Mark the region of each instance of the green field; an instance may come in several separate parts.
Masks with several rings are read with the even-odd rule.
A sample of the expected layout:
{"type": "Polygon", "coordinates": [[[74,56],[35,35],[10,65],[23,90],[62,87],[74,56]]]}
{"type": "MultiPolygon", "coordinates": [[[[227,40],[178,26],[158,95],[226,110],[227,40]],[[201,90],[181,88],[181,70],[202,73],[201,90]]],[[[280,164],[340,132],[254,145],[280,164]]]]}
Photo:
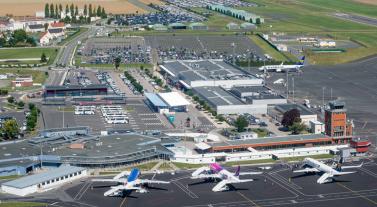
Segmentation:
{"type": "MultiPolygon", "coordinates": [[[[5,49],[0,49],[0,59],[14,59],[35,58],[40,58],[43,52],[44,52],[49,59],[48,64],[52,63],[56,57],[57,53],[57,49],[55,48],[3,48],[5,49]]],[[[29,64],[33,64],[36,62],[34,61],[30,62],[26,61],[20,61],[16,63],[18,63],[23,64],[21,63],[29,64]]]]}
{"type": "Polygon", "coordinates": [[[45,72],[33,70],[27,69],[0,69],[0,74],[13,73],[11,74],[20,75],[32,75],[34,84],[35,83],[38,83],[43,84],[45,81],[47,77],[45,73],[45,72]]]}
{"type": "Polygon", "coordinates": [[[29,202],[2,202],[4,203],[0,203],[0,207],[31,207],[46,206],[46,204],[45,203],[29,202]]]}

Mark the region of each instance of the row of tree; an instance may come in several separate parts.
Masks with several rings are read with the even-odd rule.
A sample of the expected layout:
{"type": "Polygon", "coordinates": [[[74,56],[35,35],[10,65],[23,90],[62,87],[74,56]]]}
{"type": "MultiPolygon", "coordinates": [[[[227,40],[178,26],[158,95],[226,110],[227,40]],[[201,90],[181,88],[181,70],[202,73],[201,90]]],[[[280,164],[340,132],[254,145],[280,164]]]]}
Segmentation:
{"type": "Polygon", "coordinates": [[[131,83],[138,92],[142,93],[144,89],[142,85],[130,74],[126,71],[124,73],[125,76],[131,83]]]}
{"type": "MultiPolygon", "coordinates": [[[[104,8],[104,7],[99,6],[96,8],[91,5],[90,3],[88,7],[85,3],[83,13],[83,18],[90,17],[97,17],[106,18],[107,16],[106,12],[104,8]]],[[[45,17],[55,18],[58,19],[62,18],[63,8],[62,4],[55,4],[55,7],[53,3],[49,4],[47,3],[45,6],[45,17]]],[[[78,6],[72,3],[69,7],[68,3],[65,7],[65,11],[64,9],[65,15],[63,16],[71,16],[72,20],[77,18],[75,17],[79,15],[79,11],[78,6]]]]}
{"type": "Polygon", "coordinates": [[[5,34],[5,32],[1,38],[0,36],[0,47],[22,47],[31,46],[33,47],[37,45],[36,41],[35,40],[32,36],[27,35],[26,31],[22,29],[18,29],[20,30],[16,30],[10,34],[5,34]]]}

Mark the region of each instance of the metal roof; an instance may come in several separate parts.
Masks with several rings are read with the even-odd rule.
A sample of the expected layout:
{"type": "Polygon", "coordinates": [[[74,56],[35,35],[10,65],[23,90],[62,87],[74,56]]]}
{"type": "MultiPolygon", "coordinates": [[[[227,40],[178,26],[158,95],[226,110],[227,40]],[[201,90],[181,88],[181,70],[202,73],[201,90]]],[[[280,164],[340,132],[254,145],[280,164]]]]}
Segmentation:
{"type": "Polygon", "coordinates": [[[107,89],[107,85],[103,84],[93,84],[85,86],[79,85],[67,85],[63,86],[55,85],[47,85],[45,86],[45,90],[76,90],[93,89],[107,89]]]}
{"type": "Polygon", "coordinates": [[[279,112],[284,113],[290,110],[295,109],[296,109],[300,111],[300,115],[315,115],[315,113],[310,110],[302,105],[298,104],[280,104],[275,106],[276,110],[281,111],[279,112]]]}
{"type": "Polygon", "coordinates": [[[57,178],[77,172],[85,170],[85,168],[72,166],[65,166],[67,165],[54,169],[48,171],[43,173],[31,175],[7,182],[2,184],[3,185],[20,189],[39,184],[43,182],[57,178]]]}
{"type": "Polygon", "coordinates": [[[244,103],[232,94],[225,90],[220,87],[197,87],[193,89],[196,93],[197,93],[203,98],[205,98],[208,102],[214,106],[229,105],[242,105],[246,104],[244,103]]]}
{"type": "Polygon", "coordinates": [[[146,98],[155,106],[162,107],[167,107],[167,103],[166,105],[157,94],[153,93],[145,93],[146,98]]]}
{"type": "Polygon", "coordinates": [[[301,141],[317,139],[325,138],[329,139],[331,138],[327,136],[322,134],[312,134],[308,135],[295,135],[276,137],[271,137],[254,139],[236,140],[232,140],[224,142],[212,143],[207,143],[213,147],[230,146],[244,145],[255,144],[262,144],[275,143],[284,142],[301,141]]]}
{"type": "Polygon", "coordinates": [[[169,92],[167,93],[159,93],[158,95],[167,105],[171,107],[180,106],[186,106],[191,104],[182,96],[177,92],[169,92]]]}

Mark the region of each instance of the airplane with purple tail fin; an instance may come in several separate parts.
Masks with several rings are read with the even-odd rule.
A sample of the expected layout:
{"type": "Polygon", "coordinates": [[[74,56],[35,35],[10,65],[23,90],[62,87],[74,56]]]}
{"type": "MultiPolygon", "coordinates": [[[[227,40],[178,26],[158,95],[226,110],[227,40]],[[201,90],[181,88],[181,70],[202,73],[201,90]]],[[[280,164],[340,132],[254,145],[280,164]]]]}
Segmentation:
{"type": "Polygon", "coordinates": [[[241,183],[255,181],[252,179],[240,179],[239,176],[242,175],[251,175],[262,174],[262,172],[249,172],[241,173],[240,170],[240,166],[237,167],[235,172],[233,173],[230,172],[221,166],[217,163],[213,163],[208,166],[205,166],[198,169],[192,173],[191,179],[217,179],[222,180],[211,190],[215,192],[230,190],[228,185],[237,183],[241,183]]]}

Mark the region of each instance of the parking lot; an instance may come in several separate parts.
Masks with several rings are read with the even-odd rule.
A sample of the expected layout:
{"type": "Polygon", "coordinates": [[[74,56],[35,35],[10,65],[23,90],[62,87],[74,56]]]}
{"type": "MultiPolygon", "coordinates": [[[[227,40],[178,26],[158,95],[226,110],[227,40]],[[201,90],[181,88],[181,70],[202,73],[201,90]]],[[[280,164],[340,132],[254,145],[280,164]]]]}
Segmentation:
{"type": "MultiPolygon", "coordinates": [[[[152,178],[162,180],[169,180],[171,183],[167,185],[148,185],[150,193],[142,194],[134,192],[128,193],[123,197],[103,197],[103,193],[108,189],[107,183],[93,183],[89,181],[73,186],[65,191],[69,195],[73,198],[75,198],[73,202],[79,202],[94,206],[156,206],[192,206],[199,207],[212,206],[216,207],[255,206],[330,206],[335,204],[345,206],[375,206],[377,201],[377,191],[374,185],[376,181],[377,177],[374,171],[377,170],[377,166],[375,162],[366,161],[365,166],[356,171],[358,176],[352,175],[346,175],[336,178],[334,182],[325,184],[317,184],[318,175],[293,174],[289,165],[283,165],[277,164],[272,166],[272,169],[264,171],[263,175],[248,175],[242,176],[242,179],[254,179],[254,182],[233,184],[228,192],[212,192],[211,189],[217,184],[212,182],[200,180],[192,180],[189,176],[190,172],[185,171],[177,172],[173,175],[167,173],[154,175],[142,175],[143,178],[152,178]]],[[[242,171],[263,171],[256,167],[241,167],[242,171]]],[[[235,168],[228,168],[231,173],[235,168]]]]}
{"type": "Polygon", "coordinates": [[[93,38],[87,40],[83,46],[79,48],[78,53],[81,57],[81,63],[100,64],[113,64],[115,58],[120,57],[121,59],[121,63],[150,63],[150,48],[145,45],[144,37],[125,37],[121,38],[117,37],[93,38]]]}
{"type": "Polygon", "coordinates": [[[208,5],[218,4],[231,7],[254,7],[258,6],[256,3],[243,1],[241,0],[203,0],[199,1],[195,0],[167,0],[167,2],[168,2],[181,7],[205,7],[208,5]]]}
{"type": "Polygon", "coordinates": [[[233,54],[235,54],[235,59],[246,60],[249,58],[257,60],[262,60],[264,57],[263,51],[253,42],[246,36],[242,35],[225,35],[227,36],[214,35],[210,36],[206,35],[181,35],[175,36],[161,35],[145,36],[146,44],[153,48],[157,48],[158,54],[161,60],[188,59],[203,59],[207,58],[212,59],[220,59],[233,60],[233,54]]]}

